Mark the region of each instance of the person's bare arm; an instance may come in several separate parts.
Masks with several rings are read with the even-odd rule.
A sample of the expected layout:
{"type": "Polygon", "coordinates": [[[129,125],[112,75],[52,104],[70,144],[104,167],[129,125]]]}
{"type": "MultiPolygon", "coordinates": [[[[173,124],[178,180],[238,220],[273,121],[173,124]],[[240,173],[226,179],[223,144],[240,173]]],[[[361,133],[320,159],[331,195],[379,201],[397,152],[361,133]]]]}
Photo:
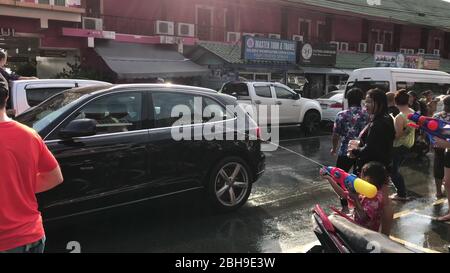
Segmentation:
{"type": "Polygon", "coordinates": [[[322,177],[324,178],[329,182],[333,189],[339,197],[344,198],[344,199],[347,198],[347,194],[344,191],[329,175],[326,175],[322,177]]]}
{"type": "Polygon", "coordinates": [[[340,136],[339,135],[334,133],[332,137],[332,148],[331,153],[334,157],[336,154],[339,143],[340,139],[340,136]]]}
{"type": "Polygon", "coordinates": [[[43,173],[38,173],[37,175],[36,188],[35,193],[39,193],[47,191],[57,186],[63,182],[63,176],[60,167],[58,166],[53,170],[49,172],[43,173]]]}
{"type": "Polygon", "coordinates": [[[395,124],[395,129],[396,133],[395,138],[398,139],[404,136],[405,131],[404,127],[405,125],[403,117],[400,115],[398,115],[395,119],[394,126],[395,124]]]}

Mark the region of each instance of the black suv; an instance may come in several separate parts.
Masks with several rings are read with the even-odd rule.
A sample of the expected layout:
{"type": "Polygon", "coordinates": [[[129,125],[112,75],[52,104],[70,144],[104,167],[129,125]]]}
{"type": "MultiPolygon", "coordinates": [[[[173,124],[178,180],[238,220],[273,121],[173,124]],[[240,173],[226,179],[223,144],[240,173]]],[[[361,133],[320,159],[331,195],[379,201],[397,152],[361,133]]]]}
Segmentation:
{"type": "Polygon", "coordinates": [[[204,189],[207,197],[216,208],[227,211],[240,207],[247,201],[252,185],[263,174],[265,158],[261,150],[261,141],[259,137],[259,129],[254,121],[245,114],[239,114],[236,99],[227,95],[219,94],[212,90],[187,86],[152,84],[106,85],[71,89],[56,95],[17,117],[18,121],[35,129],[41,136],[60,164],[64,177],[64,183],[53,190],[39,195],[38,201],[45,220],[95,211],[197,189],[204,189]]]}

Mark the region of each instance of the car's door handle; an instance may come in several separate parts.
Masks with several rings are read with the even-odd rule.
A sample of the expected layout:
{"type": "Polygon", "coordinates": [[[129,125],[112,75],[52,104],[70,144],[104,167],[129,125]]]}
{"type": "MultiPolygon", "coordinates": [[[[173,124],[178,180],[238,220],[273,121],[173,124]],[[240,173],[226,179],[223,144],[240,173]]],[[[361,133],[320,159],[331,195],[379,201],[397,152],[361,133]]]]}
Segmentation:
{"type": "Polygon", "coordinates": [[[255,100],[255,104],[259,104],[257,105],[261,104],[261,101],[260,100],[255,100]]]}
{"type": "Polygon", "coordinates": [[[277,101],[276,104],[277,105],[282,105],[282,102],[281,101],[277,101]]]}

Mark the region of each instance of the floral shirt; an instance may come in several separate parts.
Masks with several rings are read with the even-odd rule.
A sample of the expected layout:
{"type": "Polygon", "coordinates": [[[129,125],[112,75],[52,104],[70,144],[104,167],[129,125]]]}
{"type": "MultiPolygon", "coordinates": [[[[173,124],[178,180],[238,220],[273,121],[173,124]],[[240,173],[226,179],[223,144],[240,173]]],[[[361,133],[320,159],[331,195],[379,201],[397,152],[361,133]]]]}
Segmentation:
{"type": "Polygon", "coordinates": [[[347,156],[347,148],[350,140],[357,139],[360,133],[365,127],[369,121],[369,116],[367,112],[360,107],[350,107],[349,109],[339,112],[336,118],[334,125],[333,133],[341,136],[341,144],[339,150],[338,156],[347,156]]]}
{"type": "Polygon", "coordinates": [[[450,114],[447,114],[444,110],[443,112],[439,112],[434,114],[433,117],[434,118],[443,120],[447,122],[450,122],[450,114]]]}
{"type": "Polygon", "coordinates": [[[374,198],[360,197],[360,201],[363,209],[367,216],[367,219],[363,220],[359,216],[355,211],[354,213],[354,219],[356,223],[368,229],[378,232],[380,227],[383,209],[383,196],[382,191],[379,190],[377,194],[374,198]]]}

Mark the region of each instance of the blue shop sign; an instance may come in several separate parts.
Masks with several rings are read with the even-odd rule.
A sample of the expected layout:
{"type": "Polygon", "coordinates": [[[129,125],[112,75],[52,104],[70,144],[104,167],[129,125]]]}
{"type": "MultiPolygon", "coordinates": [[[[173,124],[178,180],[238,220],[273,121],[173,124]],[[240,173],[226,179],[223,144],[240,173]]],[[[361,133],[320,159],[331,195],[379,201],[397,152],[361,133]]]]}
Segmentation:
{"type": "Polygon", "coordinates": [[[248,36],[244,36],[243,40],[242,51],[242,59],[249,61],[267,61],[296,63],[296,58],[297,42],[295,41],[273,39],[254,37],[248,36]]]}

